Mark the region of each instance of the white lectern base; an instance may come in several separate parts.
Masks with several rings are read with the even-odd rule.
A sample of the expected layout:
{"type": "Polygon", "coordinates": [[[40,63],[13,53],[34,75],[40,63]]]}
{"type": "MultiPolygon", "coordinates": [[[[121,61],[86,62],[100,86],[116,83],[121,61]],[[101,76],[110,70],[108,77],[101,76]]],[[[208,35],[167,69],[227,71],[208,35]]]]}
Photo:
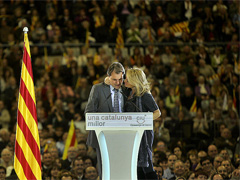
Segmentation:
{"type": "Polygon", "coordinates": [[[95,130],[98,140],[100,148],[102,160],[102,180],[137,180],[137,163],[139,148],[142,137],[144,130],[153,130],[153,113],[147,112],[138,112],[136,113],[86,113],[86,130],[95,130]]]}
{"type": "Polygon", "coordinates": [[[138,152],[143,132],[144,131],[121,130],[115,131],[111,131],[105,130],[101,132],[96,132],[98,137],[101,151],[102,161],[102,180],[137,180],[137,164],[138,152]]]}

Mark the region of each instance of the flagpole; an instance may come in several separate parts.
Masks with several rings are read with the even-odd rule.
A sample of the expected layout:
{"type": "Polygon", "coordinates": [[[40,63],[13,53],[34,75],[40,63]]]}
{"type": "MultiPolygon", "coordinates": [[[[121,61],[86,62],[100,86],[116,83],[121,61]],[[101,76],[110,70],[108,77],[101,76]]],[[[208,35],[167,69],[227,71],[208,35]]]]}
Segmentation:
{"type": "Polygon", "coordinates": [[[30,48],[27,33],[29,28],[25,27],[23,28],[24,36],[24,40],[23,55],[21,73],[18,102],[18,103],[16,134],[14,160],[14,169],[19,179],[24,180],[30,179],[34,179],[41,180],[42,178],[41,164],[40,143],[39,137],[37,117],[36,106],[36,102],[34,89],[33,74],[32,69],[30,48]]]}

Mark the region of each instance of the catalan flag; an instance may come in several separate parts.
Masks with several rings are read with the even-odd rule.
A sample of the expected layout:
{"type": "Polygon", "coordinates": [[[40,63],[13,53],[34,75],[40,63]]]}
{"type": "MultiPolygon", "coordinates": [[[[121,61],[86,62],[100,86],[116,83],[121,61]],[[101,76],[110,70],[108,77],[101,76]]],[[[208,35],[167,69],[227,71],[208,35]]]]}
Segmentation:
{"type": "Polygon", "coordinates": [[[170,30],[172,33],[185,32],[189,33],[190,31],[188,25],[189,27],[189,22],[187,21],[182,21],[184,22],[177,23],[171,26],[170,29],[170,30]]]}
{"type": "Polygon", "coordinates": [[[197,100],[196,95],[194,99],[194,100],[190,108],[190,112],[195,112],[196,114],[197,110],[197,100]]]}
{"type": "Polygon", "coordinates": [[[119,26],[118,31],[118,32],[116,40],[116,48],[124,48],[124,42],[123,37],[122,30],[119,26]]]}
{"type": "Polygon", "coordinates": [[[45,68],[46,72],[50,72],[51,68],[51,67],[48,61],[48,54],[47,49],[48,48],[44,47],[44,56],[45,68]]]}
{"type": "Polygon", "coordinates": [[[69,147],[75,146],[76,148],[78,143],[77,142],[75,131],[74,122],[72,119],[71,122],[67,138],[65,145],[63,156],[62,158],[63,160],[67,159],[67,154],[69,147]]]}
{"type": "Polygon", "coordinates": [[[179,85],[177,85],[175,89],[175,96],[179,96],[178,97],[180,96],[180,92],[179,85]]]}
{"type": "Polygon", "coordinates": [[[42,180],[41,169],[40,142],[39,140],[38,125],[36,109],[36,104],[34,88],[32,68],[30,50],[27,32],[28,28],[24,27],[24,47],[22,69],[20,83],[18,103],[17,121],[16,134],[15,149],[14,164],[14,168],[17,175],[19,179],[24,180],[42,180]]]}
{"type": "Polygon", "coordinates": [[[148,27],[148,33],[149,41],[152,42],[154,41],[153,38],[151,30],[151,27],[148,27]]]}
{"type": "Polygon", "coordinates": [[[213,85],[213,84],[216,80],[220,79],[220,74],[214,74],[211,76],[206,78],[206,80],[207,80],[209,84],[213,85]]]}
{"type": "Polygon", "coordinates": [[[48,143],[46,143],[44,147],[44,153],[48,151],[49,147],[48,143]]]}
{"type": "Polygon", "coordinates": [[[95,16],[95,28],[97,28],[101,26],[100,16],[99,18],[99,16],[95,16]]]}
{"type": "Polygon", "coordinates": [[[110,30],[111,30],[115,29],[116,25],[118,19],[116,15],[114,15],[110,28],[110,30]]]}

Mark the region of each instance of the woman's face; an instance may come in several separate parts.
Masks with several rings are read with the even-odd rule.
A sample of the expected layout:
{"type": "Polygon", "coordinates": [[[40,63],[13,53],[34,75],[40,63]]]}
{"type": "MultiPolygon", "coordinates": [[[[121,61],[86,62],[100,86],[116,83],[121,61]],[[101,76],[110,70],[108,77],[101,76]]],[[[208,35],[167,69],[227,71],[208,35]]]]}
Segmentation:
{"type": "Polygon", "coordinates": [[[159,165],[163,167],[164,170],[168,168],[168,162],[166,161],[162,161],[164,162],[160,162],[159,165]]]}
{"type": "Polygon", "coordinates": [[[128,80],[127,75],[126,78],[124,81],[125,85],[127,88],[131,88],[131,90],[134,86],[129,83],[128,80]]]}
{"type": "Polygon", "coordinates": [[[192,163],[196,163],[197,161],[197,157],[193,154],[192,153],[189,157],[192,163]]]}
{"type": "Polygon", "coordinates": [[[56,174],[57,176],[59,171],[58,168],[54,167],[53,169],[52,167],[51,174],[52,176],[56,177],[56,174]]]}
{"type": "Polygon", "coordinates": [[[179,147],[175,147],[177,148],[174,148],[174,154],[176,154],[178,158],[180,158],[182,154],[182,153],[179,147]]]}

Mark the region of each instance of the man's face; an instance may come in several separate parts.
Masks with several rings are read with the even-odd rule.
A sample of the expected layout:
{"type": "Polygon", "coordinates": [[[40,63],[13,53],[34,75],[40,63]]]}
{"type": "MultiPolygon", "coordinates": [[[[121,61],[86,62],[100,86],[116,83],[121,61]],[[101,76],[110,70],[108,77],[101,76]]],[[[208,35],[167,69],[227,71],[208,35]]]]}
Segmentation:
{"type": "Polygon", "coordinates": [[[228,139],[230,137],[230,133],[229,129],[225,128],[225,130],[224,128],[221,134],[221,135],[224,139],[228,139]]]}
{"type": "Polygon", "coordinates": [[[92,161],[90,159],[86,159],[84,162],[85,169],[86,168],[92,166],[92,161]]]}
{"type": "Polygon", "coordinates": [[[223,158],[219,156],[215,158],[214,163],[214,168],[216,169],[220,166],[222,161],[223,161],[223,158]]]}
{"type": "Polygon", "coordinates": [[[175,162],[177,159],[178,158],[174,155],[170,155],[168,159],[168,165],[170,169],[173,169],[173,166],[175,162]]]}
{"type": "Polygon", "coordinates": [[[113,71],[109,77],[110,85],[111,85],[116,89],[120,89],[121,86],[123,81],[123,73],[120,73],[118,74],[113,71]]]}
{"type": "Polygon", "coordinates": [[[5,173],[4,169],[0,169],[0,180],[5,180],[6,176],[6,171],[5,173]]]}
{"type": "Polygon", "coordinates": [[[68,158],[70,159],[74,159],[76,157],[77,153],[77,149],[74,147],[69,147],[68,152],[68,158]]]}
{"type": "Polygon", "coordinates": [[[11,152],[8,150],[4,150],[1,155],[2,158],[4,162],[8,163],[10,161],[12,156],[11,157],[11,152]]]}
{"type": "Polygon", "coordinates": [[[232,172],[231,171],[231,165],[229,161],[227,160],[223,160],[225,161],[222,161],[221,165],[225,167],[228,173],[232,172]]]}
{"type": "Polygon", "coordinates": [[[58,151],[59,150],[54,148],[50,150],[50,154],[51,152],[52,157],[57,158],[59,157],[58,151]]]}
{"type": "Polygon", "coordinates": [[[220,154],[223,158],[225,160],[229,158],[229,156],[227,150],[222,150],[220,153],[220,154]]]}
{"type": "Polygon", "coordinates": [[[183,175],[185,171],[184,164],[181,162],[176,162],[174,165],[174,174],[177,176],[182,176],[183,175]]]}
{"type": "Polygon", "coordinates": [[[92,166],[90,168],[89,166],[86,170],[86,171],[85,175],[87,179],[91,180],[95,180],[96,179],[98,175],[97,174],[96,168],[92,166]]]}
{"type": "Polygon", "coordinates": [[[208,172],[212,170],[212,162],[211,164],[210,160],[206,160],[202,162],[203,171],[204,169],[207,173],[208,172]]]}
{"type": "Polygon", "coordinates": [[[222,165],[217,168],[217,173],[219,173],[219,174],[227,176],[227,168],[226,170],[225,166],[222,165]]]}
{"type": "Polygon", "coordinates": [[[87,152],[86,146],[83,144],[79,144],[77,148],[78,148],[78,154],[82,155],[80,156],[85,156],[87,152]]]}
{"type": "Polygon", "coordinates": [[[83,161],[81,158],[80,160],[76,160],[75,162],[74,169],[77,174],[82,174],[83,173],[84,165],[83,161]]]}
{"type": "Polygon", "coordinates": [[[161,141],[157,143],[157,150],[160,151],[165,152],[166,148],[165,150],[165,146],[164,142],[161,142],[161,141]]]}
{"type": "Polygon", "coordinates": [[[216,146],[212,145],[210,145],[208,149],[208,155],[213,158],[218,154],[218,152],[216,146]]]}
{"type": "Polygon", "coordinates": [[[51,165],[52,163],[52,157],[51,153],[45,153],[43,156],[43,163],[47,166],[51,165]]]}
{"type": "Polygon", "coordinates": [[[162,168],[160,167],[154,167],[154,169],[158,177],[162,177],[163,173],[162,168]]]}

